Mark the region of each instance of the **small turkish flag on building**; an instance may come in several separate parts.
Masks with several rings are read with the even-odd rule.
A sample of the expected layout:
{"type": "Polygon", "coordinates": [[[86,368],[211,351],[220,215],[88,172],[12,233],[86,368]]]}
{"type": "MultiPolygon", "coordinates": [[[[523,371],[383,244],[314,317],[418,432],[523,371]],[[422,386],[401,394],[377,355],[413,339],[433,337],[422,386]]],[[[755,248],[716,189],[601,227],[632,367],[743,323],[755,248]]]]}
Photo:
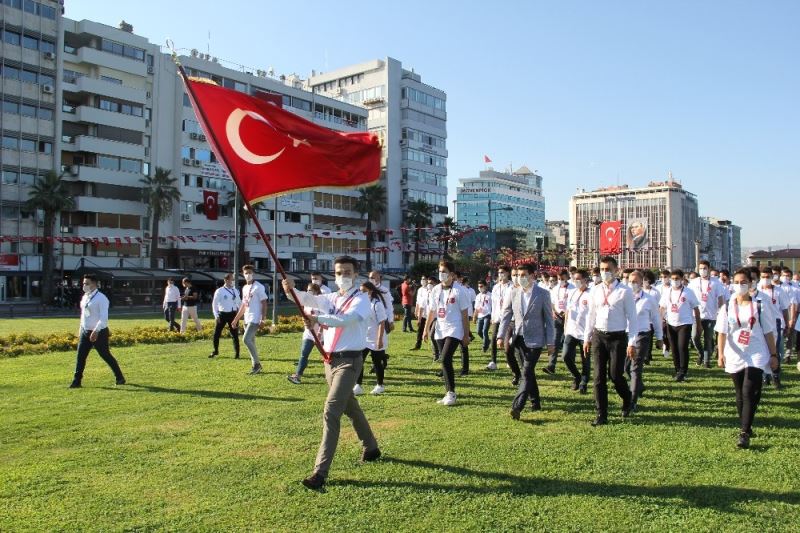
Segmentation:
{"type": "Polygon", "coordinates": [[[185,81],[191,102],[215,153],[226,168],[247,201],[254,202],[286,192],[327,186],[342,187],[357,187],[376,182],[380,175],[381,147],[376,135],[366,132],[344,133],[325,128],[280,108],[264,99],[221,87],[207,81],[186,77],[185,81]]]}
{"type": "Polygon", "coordinates": [[[621,251],[621,221],[608,221],[602,223],[600,227],[600,253],[604,255],[610,255],[619,254],[621,251]]]}
{"type": "Polygon", "coordinates": [[[203,190],[204,210],[206,216],[208,220],[217,220],[218,216],[218,192],[214,191],[203,190]]]}
{"type": "Polygon", "coordinates": [[[486,155],[484,155],[484,162],[486,163],[490,163],[493,161],[486,155]]]}

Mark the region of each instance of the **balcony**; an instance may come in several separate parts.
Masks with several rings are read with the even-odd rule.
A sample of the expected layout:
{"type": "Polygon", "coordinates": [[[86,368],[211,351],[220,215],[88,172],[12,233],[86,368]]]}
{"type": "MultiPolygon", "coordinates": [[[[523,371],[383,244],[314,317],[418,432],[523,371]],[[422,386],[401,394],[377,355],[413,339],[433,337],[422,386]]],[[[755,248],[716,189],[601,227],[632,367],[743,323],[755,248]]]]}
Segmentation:
{"type": "MultiPolygon", "coordinates": [[[[108,68],[125,72],[143,77],[148,75],[146,64],[144,62],[85,46],[78,49],[76,55],[79,62],[102,66],[108,68]]],[[[71,60],[67,56],[66,60],[71,60]]]]}
{"type": "Polygon", "coordinates": [[[147,100],[147,94],[146,90],[133,88],[86,76],[82,76],[69,78],[65,76],[64,81],[63,89],[69,92],[80,93],[80,92],[104,96],[136,103],[141,104],[145,104],[147,100]]]}
{"type": "Polygon", "coordinates": [[[72,165],[64,168],[68,175],[76,177],[81,181],[129,187],[141,187],[140,179],[144,176],[137,173],[109,170],[92,166],[80,165],[72,165]]]}
{"type": "Polygon", "coordinates": [[[78,151],[118,156],[133,159],[143,160],[145,156],[144,146],[83,135],[74,136],[75,149],[78,151]]]}
{"type": "Polygon", "coordinates": [[[145,118],[108,111],[86,105],[77,106],[75,114],[78,122],[107,125],[124,129],[145,131],[145,118]]]}
{"type": "Polygon", "coordinates": [[[107,213],[113,213],[123,215],[127,215],[146,216],[146,207],[143,203],[125,200],[80,196],[75,196],[75,211],[81,211],[107,213]]]}

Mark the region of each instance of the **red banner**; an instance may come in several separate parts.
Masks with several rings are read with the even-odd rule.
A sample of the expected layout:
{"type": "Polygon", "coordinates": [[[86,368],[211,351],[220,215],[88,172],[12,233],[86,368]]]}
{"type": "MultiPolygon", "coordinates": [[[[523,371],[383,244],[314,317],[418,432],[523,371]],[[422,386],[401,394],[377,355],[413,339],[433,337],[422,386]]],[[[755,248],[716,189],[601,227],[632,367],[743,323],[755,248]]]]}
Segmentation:
{"type": "Polygon", "coordinates": [[[0,254],[0,268],[15,267],[19,267],[19,256],[16,254],[0,254]]]}
{"type": "Polygon", "coordinates": [[[203,190],[204,210],[207,219],[212,220],[217,220],[218,216],[218,192],[214,191],[203,190]]]}
{"type": "Polygon", "coordinates": [[[602,223],[600,227],[600,251],[601,255],[610,255],[619,254],[621,251],[621,221],[608,221],[602,223]]]}

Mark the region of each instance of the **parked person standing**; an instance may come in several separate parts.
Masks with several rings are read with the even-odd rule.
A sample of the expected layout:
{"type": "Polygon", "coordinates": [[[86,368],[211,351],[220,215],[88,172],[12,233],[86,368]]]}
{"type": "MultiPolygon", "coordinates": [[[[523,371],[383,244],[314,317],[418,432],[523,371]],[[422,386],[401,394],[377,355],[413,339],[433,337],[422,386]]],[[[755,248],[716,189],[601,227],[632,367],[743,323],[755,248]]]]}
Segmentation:
{"type": "MultiPolygon", "coordinates": [[[[306,324],[304,328],[303,335],[301,341],[300,355],[297,363],[295,372],[287,377],[289,381],[297,385],[301,384],[302,377],[307,366],[310,355],[315,345],[312,329],[306,324]]],[[[307,288],[307,292],[314,296],[318,296],[322,294],[321,286],[311,282],[307,288]]],[[[319,313],[315,308],[305,306],[304,309],[306,316],[314,316],[319,313]]],[[[313,329],[319,339],[321,337],[321,332],[318,324],[316,324],[313,329]]]]}
{"type": "Polygon", "coordinates": [[[734,295],[727,304],[720,308],[715,328],[718,334],[718,365],[732,376],[736,394],[737,411],[740,422],[740,430],[737,447],[748,449],[752,435],[752,424],[760,400],[764,373],[769,369],[775,370],[779,367],[775,341],[777,319],[770,306],[754,301],[750,292],[751,286],[749,274],[746,270],[740,268],[734,275],[733,281],[734,295]]]}
{"type": "Polygon", "coordinates": [[[242,270],[246,283],[242,290],[242,304],[233,321],[233,326],[238,327],[238,321],[244,318],[245,325],[243,341],[248,350],[251,359],[252,367],[249,375],[259,374],[262,370],[255,339],[259,326],[264,322],[267,315],[267,296],[264,286],[254,279],[254,267],[248,264],[243,266],[242,270]]]}
{"type": "Polygon", "coordinates": [[[403,282],[400,286],[401,302],[404,311],[403,328],[403,332],[407,332],[415,333],[412,322],[413,314],[413,306],[415,290],[410,276],[406,275],[403,282]]]}
{"type": "Polygon", "coordinates": [[[169,278],[165,288],[163,302],[162,306],[165,319],[169,326],[169,330],[172,331],[180,332],[181,329],[179,324],[175,321],[175,317],[181,298],[180,290],[175,285],[173,278],[169,278]]]}
{"type": "Polygon", "coordinates": [[[180,299],[181,301],[181,318],[180,333],[185,335],[188,319],[191,318],[193,320],[197,331],[202,331],[202,325],[197,314],[197,305],[199,301],[199,292],[194,288],[190,279],[186,277],[181,281],[184,288],[183,294],[180,299]]]}
{"type": "Polygon", "coordinates": [[[234,279],[233,274],[229,273],[223,277],[223,286],[217,289],[214,294],[212,301],[212,309],[215,320],[215,328],[213,338],[213,350],[208,358],[215,358],[218,354],[220,335],[227,324],[233,342],[235,359],[239,359],[240,355],[239,335],[238,328],[233,326],[233,320],[236,316],[241,305],[241,300],[239,291],[234,285],[234,279]]]}
{"type": "Polygon", "coordinates": [[[117,361],[110,352],[109,345],[108,313],[109,301],[105,295],[98,290],[98,280],[94,274],[86,274],[83,278],[83,296],[80,303],[81,314],[79,331],[75,372],[70,388],[80,388],[87,359],[91,349],[95,348],[102,359],[108,364],[115,376],[117,385],[124,385],[126,381],[117,361]]]}
{"type": "Polygon", "coordinates": [[[675,269],[670,272],[670,287],[663,292],[660,303],[666,322],[666,332],[672,352],[675,370],[674,381],[681,382],[686,381],[688,372],[689,348],[693,323],[699,332],[702,327],[700,322],[699,303],[692,290],[685,290],[683,270],[675,269]]]}
{"type": "Polygon", "coordinates": [[[384,366],[384,370],[388,365],[388,360],[390,357],[388,353],[388,348],[390,335],[394,328],[394,309],[393,298],[390,288],[382,285],[382,274],[379,270],[374,270],[369,273],[369,280],[378,290],[381,294],[385,309],[387,318],[384,331],[384,345],[383,349],[385,353],[382,359],[384,366]]]}
{"type": "Polygon", "coordinates": [[[772,307],[773,314],[776,322],[775,343],[778,356],[778,364],[776,369],[772,373],[768,373],[764,376],[765,384],[770,385],[774,380],[774,385],[777,391],[782,388],[781,377],[781,361],[783,353],[782,342],[787,324],[789,323],[789,312],[791,304],[786,295],[780,288],[776,287],[773,277],[773,273],[771,267],[764,267],[760,273],[760,280],[758,283],[758,289],[759,293],[754,297],[757,301],[761,300],[767,305],[772,307]]]}
{"type": "Polygon", "coordinates": [[[564,269],[559,272],[556,286],[550,290],[551,306],[553,314],[555,329],[555,351],[550,355],[548,363],[542,370],[545,374],[555,375],[558,354],[561,353],[564,337],[564,324],[565,314],[569,291],[575,288],[570,282],[570,274],[568,270],[564,269]]]}
{"type": "MultiPolygon", "coordinates": [[[[367,355],[371,355],[373,365],[377,380],[377,385],[372,389],[371,394],[376,395],[382,394],[385,390],[384,385],[385,370],[386,366],[384,361],[385,355],[384,347],[386,315],[385,305],[382,295],[377,287],[370,282],[364,282],[359,289],[368,296],[370,305],[370,313],[366,319],[366,347],[363,352],[363,359],[366,360],[367,355]]],[[[363,383],[363,364],[356,383],[352,393],[356,396],[363,394],[362,384],[363,383]]]]}

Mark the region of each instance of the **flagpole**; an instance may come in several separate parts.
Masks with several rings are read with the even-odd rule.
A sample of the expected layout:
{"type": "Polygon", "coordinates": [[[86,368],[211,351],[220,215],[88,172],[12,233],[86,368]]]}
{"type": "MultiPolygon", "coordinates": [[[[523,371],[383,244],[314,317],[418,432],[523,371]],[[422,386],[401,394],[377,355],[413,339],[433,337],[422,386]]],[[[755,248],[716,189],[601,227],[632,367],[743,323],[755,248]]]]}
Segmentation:
{"type": "MultiPolygon", "coordinates": [[[[272,260],[283,281],[289,279],[276,254],[257,217],[248,198],[242,193],[242,199],[255,226],[260,237],[263,241],[272,260]]],[[[177,59],[177,54],[173,51],[173,59],[188,93],[194,109],[200,116],[203,125],[208,125],[209,122],[204,112],[199,106],[195,105],[196,99],[184,68],[177,59]]],[[[331,361],[331,356],[327,353],[313,328],[309,328],[315,344],[326,362],[331,361]]],[[[309,320],[294,290],[290,292],[293,301],[304,320],[309,320]]],[[[212,140],[210,144],[212,149],[218,145],[216,137],[210,128],[205,128],[207,136],[212,140]]],[[[219,150],[218,156],[227,170],[231,168],[222,150],[219,150]]],[[[238,190],[242,191],[234,174],[230,171],[229,173],[238,190]]],[[[277,292],[277,287],[272,288],[277,292]]]]}

